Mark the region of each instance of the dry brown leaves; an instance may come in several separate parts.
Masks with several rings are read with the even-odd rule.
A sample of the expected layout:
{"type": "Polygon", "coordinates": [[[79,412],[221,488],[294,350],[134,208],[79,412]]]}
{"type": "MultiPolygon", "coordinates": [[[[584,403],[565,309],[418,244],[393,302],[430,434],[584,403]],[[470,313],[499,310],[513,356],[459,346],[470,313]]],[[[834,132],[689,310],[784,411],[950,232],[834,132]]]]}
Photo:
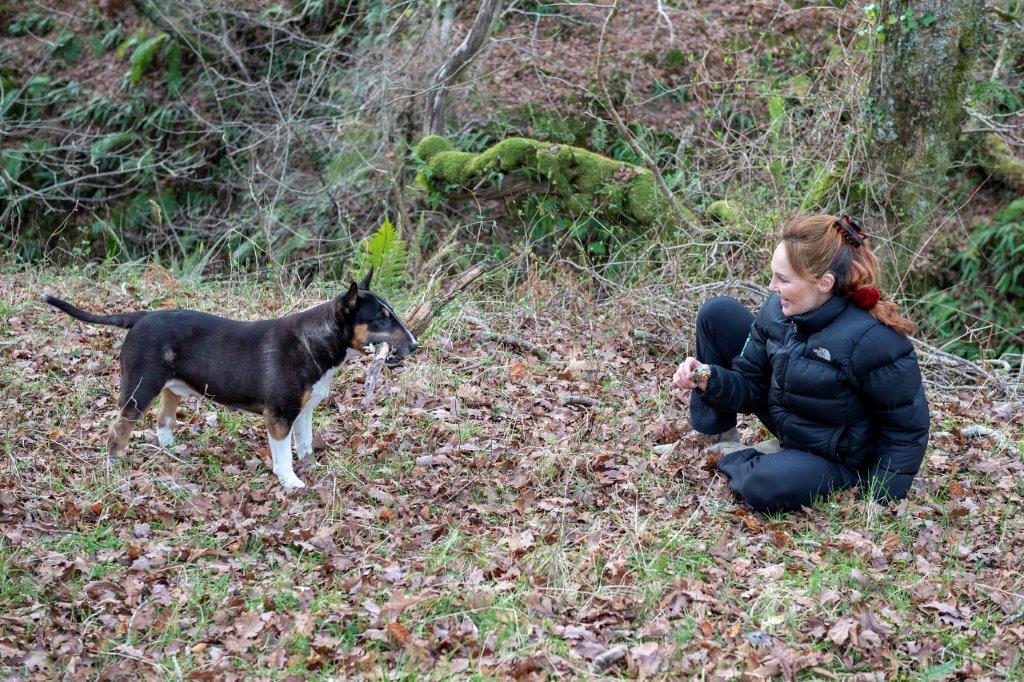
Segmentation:
{"type": "MultiPolygon", "coordinates": [[[[487,344],[474,329],[448,329],[432,338],[425,352],[385,378],[378,405],[362,412],[361,366],[339,377],[315,424],[324,449],[302,473],[310,490],[286,495],[270,474],[259,420],[190,400],[182,404],[177,446],[161,452],[136,433],[127,462],[108,467],[102,449],[117,383],[120,331],[75,324],[34,302],[35,277],[3,277],[0,293],[17,312],[2,319],[5,340],[17,340],[2,371],[5,458],[0,493],[0,586],[0,660],[18,675],[162,679],[179,669],[200,680],[295,675],[379,676],[408,671],[439,677],[471,675],[532,678],[605,674],[639,677],[852,677],[874,671],[935,670],[974,677],[1021,669],[1022,594],[1022,459],[986,440],[964,438],[949,424],[988,423],[1020,438],[1023,417],[975,394],[933,404],[934,434],[924,473],[911,498],[888,511],[849,494],[815,511],[772,520],[738,507],[720,476],[708,469],[698,438],[685,427],[685,403],[663,397],[674,363],[626,335],[616,300],[595,304],[582,292],[555,292],[519,311],[493,313],[493,326],[551,350],[550,363],[487,344]],[[599,398],[598,406],[565,406],[558,397],[568,394],[599,398]]],[[[129,309],[155,301],[252,318],[282,307],[272,290],[168,288],[165,274],[154,270],[125,286],[63,277],[59,289],[91,308],[129,309]]],[[[646,322],[630,308],[628,325],[646,322]]]]}

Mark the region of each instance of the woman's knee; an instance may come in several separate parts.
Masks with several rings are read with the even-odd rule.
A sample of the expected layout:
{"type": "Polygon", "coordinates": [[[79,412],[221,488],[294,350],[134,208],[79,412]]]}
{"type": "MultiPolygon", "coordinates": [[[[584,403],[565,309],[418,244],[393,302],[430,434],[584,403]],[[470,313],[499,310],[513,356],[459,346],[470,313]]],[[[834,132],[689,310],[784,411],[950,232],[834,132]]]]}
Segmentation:
{"type": "Polygon", "coordinates": [[[728,296],[716,296],[705,301],[699,308],[696,323],[707,328],[712,328],[716,326],[719,321],[731,319],[736,314],[738,310],[746,311],[742,304],[735,298],[728,296]]]}
{"type": "Polygon", "coordinates": [[[793,481],[791,476],[785,475],[781,472],[773,472],[764,467],[760,467],[749,474],[744,481],[741,497],[756,511],[764,513],[771,513],[796,510],[811,501],[811,492],[793,481]]]}

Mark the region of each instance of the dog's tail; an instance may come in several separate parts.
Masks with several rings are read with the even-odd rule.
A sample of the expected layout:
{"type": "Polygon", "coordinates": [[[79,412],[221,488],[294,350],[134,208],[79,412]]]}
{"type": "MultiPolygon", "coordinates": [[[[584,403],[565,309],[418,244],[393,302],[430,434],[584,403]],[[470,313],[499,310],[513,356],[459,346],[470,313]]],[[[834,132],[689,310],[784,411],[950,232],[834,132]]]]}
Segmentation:
{"type": "Polygon", "coordinates": [[[81,309],[68,302],[56,297],[49,289],[45,289],[42,294],[42,300],[72,317],[84,322],[126,328],[132,328],[149,311],[142,311],[104,315],[98,315],[81,309]]]}

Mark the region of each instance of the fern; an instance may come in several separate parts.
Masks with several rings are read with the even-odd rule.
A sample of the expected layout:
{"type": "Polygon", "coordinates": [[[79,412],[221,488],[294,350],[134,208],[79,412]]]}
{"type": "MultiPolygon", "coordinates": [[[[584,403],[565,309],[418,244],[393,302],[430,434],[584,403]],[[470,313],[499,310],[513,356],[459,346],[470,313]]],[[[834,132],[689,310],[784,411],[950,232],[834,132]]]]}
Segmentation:
{"type": "Polygon", "coordinates": [[[389,218],[385,218],[379,228],[371,235],[361,241],[351,261],[350,268],[353,278],[359,279],[372,267],[375,273],[371,287],[375,290],[387,294],[395,291],[403,281],[409,262],[409,256],[407,246],[399,228],[394,226],[389,218]]]}
{"type": "Polygon", "coordinates": [[[181,51],[177,44],[172,42],[166,51],[167,65],[165,80],[166,87],[169,93],[176,96],[181,93],[183,80],[181,69],[181,51]]]}
{"type": "Polygon", "coordinates": [[[159,48],[168,40],[168,33],[161,33],[142,42],[136,47],[131,56],[130,61],[131,67],[130,78],[133,83],[138,83],[143,75],[150,65],[155,57],[159,48]]]}

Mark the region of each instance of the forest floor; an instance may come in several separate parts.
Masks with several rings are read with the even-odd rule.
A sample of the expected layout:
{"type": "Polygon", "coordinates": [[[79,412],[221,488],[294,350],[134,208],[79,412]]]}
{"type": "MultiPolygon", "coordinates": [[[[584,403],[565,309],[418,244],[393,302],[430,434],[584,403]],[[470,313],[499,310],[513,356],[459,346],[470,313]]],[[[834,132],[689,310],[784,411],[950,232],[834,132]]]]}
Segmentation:
{"type": "MultiPolygon", "coordinates": [[[[272,476],[261,420],[193,398],[182,402],[175,446],[156,448],[150,413],[122,461],[109,462],[103,449],[116,398],[121,330],[79,324],[39,302],[43,285],[89,309],[113,311],[180,306],[249,319],[297,311],[334,293],[319,283],[302,289],[273,282],[180,280],[159,267],[102,270],[4,270],[0,277],[0,448],[0,668],[10,678],[92,677],[102,671],[107,679],[390,677],[700,676],[761,678],[936,679],[1024,676],[1024,413],[991,389],[931,391],[932,435],[923,470],[908,499],[886,509],[848,492],[801,513],[775,517],[753,515],[734,499],[686,422],[686,394],[670,387],[670,377],[689,344],[693,311],[710,290],[632,289],[597,300],[571,276],[557,273],[507,289],[487,282],[437,319],[415,356],[386,376],[372,408],[361,408],[366,361],[345,368],[315,416],[316,458],[297,469],[309,488],[287,493],[272,476]],[[549,352],[547,360],[488,339],[470,317],[549,352]],[[996,435],[972,439],[969,424],[987,425],[996,435]]],[[[758,438],[754,423],[743,422],[745,440],[758,438]]]]}

